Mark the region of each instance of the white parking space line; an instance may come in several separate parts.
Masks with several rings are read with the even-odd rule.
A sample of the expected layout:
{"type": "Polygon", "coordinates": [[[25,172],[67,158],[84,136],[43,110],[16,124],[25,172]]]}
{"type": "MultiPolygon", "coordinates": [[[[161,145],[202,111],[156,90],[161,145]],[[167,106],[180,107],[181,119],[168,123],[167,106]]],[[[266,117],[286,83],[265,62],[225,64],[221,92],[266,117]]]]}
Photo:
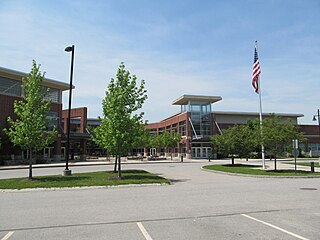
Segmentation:
{"type": "Polygon", "coordinates": [[[0,240],[7,240],[12,236],[14,232],[12,231],[10,232],[9,232],[0,240]]]}
{"type": "Polygon", "coordinates": [[[243,216],[253,220],[261,223],[268,226],[283,232],[299,239],[304,240],[310,240],[297,234],[293,233],[281,228],[271,224],[258,219],[245,214],[240,214],[243,216]]]}
{"type": "Polygon", "coordinates": [[[149,234],[144,227],[141,222],[137,222],[137,224],[140,230],[144,236],[146,240],[152,240],[151,236],[149,234]]]}

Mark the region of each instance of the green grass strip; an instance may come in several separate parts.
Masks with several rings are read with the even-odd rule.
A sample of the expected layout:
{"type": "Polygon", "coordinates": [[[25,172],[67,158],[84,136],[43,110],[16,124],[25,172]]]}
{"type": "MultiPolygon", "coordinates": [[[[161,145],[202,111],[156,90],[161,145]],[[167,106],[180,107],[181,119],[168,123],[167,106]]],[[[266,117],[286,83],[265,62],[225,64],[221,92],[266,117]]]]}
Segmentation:
{"type": "Polygon", "coordinates": [[[170,184],[169,180],[142,170],[122,170],[122,179],[118,179],[117,176],[118,174],[112,171],[108,171],[87,173],[81,173],[73,174],[70,176],[54,175],[56,176],[45,176],[35,177],[31,181],[25,178],[1,179],[0,182],[0,189],[15,189],[38,188],[56,188],[73,187],[96,186],[112,186],[132,184],[152,184],[156,183],[163,184],[170,184]]]}
{"type": "Polygon", "coordinates": [[[290,169],[283,169],[275,171],[273,170],[266,170],[258,169],[256,168],[261,168],[261,166],[254,165],[238,164],[230,165],[232,164],[227,164],[225,165],[212,165],[204,166],[203,168],[205,169],[219,171],[231,173],[243,174],[256,175],[278,176],[320,176],[320,172],[312,173],[311,173],[307,171],[299,170],[295,173],[295,171],[290,169]]]}

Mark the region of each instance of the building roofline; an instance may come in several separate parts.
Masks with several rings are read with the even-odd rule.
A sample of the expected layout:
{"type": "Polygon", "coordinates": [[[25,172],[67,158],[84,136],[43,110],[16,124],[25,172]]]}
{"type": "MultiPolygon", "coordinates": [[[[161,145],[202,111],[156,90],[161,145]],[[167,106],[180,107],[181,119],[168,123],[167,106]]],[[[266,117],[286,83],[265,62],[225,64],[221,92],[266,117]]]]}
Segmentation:
{"type": "Polygon", "coordinates": [[[213,103],[217,102],[223,99],[219,96],[212,96],[194,95],[182,95],[182,96],[172,102],[172,105],[185,105],[190,101],[208,102],[213,103]]]}
{"type": "MultiPolygon", "coordinates": [[[[213,111],[212,113],[216,114],[217,115],[251,115],[249,116],[259,115],[259,113],[257,112],[245,112],[227,111],[213,111]]],[[[304,115],[303,114],[293,113],[262,113],[263,116],[268,116],[273,114],[276,115],[287,117],[304,117],[304,115]]]]}
{"type": "MultiPolygon", "coordinates": [[[[10,69],[2,67],[0,67],[0,75],[2,75],[5,77],[10,77],[21,81],[23,77],[28,77],[30,73],[26,73],[10,69]]],[[[68,90],[69,90],[69,83],[66,83],[52,79],[46,78],[44,78],[43,81],[43,85],[45,85],[47,87],[57,88],[63,91],[68,90]]],[[[74,86],[73,87],[74,89],[74,86]]]]}

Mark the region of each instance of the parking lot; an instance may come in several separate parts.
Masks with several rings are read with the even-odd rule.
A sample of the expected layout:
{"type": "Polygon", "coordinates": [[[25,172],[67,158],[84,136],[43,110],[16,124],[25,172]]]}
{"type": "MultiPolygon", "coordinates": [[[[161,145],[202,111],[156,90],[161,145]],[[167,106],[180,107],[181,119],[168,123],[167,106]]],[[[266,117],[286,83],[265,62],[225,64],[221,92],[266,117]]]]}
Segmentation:
{"type": "MultiPolygon", "coordinates": [[[[208,163],[166,163],[156,164],[125,165],[123,169],[134,168],[144,169],[171,179],[174,184],[167,186],[154,186],[80,189],[21,191],[5,191],[0,193],[0,239],[143,239],[277,239],[320,239],[319,227],[320,223],[320,209],[319,178],[306,179],[272,178],[261,178],[233,176],[202,171],[200,167],[208,163]]],[[[73,172],[102,170],[113,166],[74,167],[73,172]]],[[[60,173],[62,168],[56,169],[38,169],[36,174],[52,174],[56,171],[60,173]]],[[[25,169],[10,173],[19,175],[19,171],[27,173],[25,169]]]]}

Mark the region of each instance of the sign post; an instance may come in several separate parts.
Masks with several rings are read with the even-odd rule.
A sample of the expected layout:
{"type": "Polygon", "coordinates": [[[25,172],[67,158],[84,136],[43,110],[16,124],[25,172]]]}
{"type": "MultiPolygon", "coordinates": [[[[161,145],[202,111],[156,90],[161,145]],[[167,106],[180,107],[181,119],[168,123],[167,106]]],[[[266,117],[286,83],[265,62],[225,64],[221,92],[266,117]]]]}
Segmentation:
{"type": "Polygon", "coordinates": [[[293,150],[295,162],[295,173],[296,175],[297,165],[297,161],[296,163],[297,158],[298,148],[298,140],[296,139],[294,139],[292,140],[293,144],[293,150]]]}

